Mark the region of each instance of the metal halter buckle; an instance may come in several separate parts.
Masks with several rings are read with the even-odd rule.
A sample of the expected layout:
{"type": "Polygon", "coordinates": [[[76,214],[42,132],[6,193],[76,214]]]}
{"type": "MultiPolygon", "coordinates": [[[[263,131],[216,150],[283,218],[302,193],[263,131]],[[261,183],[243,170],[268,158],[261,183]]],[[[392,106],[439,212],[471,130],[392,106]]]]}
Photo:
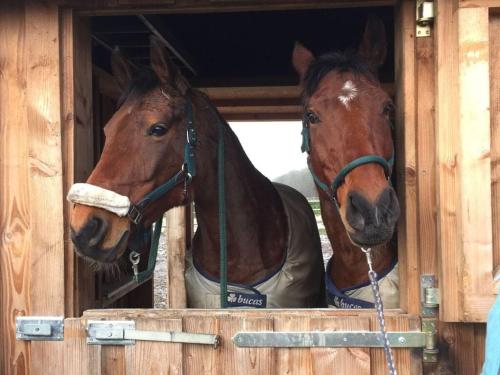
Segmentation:
{"type": "Polygon", "coordinates": [[[131,205],[127,214],[128,218],[135,224],[137,225],[138,224],[141,222],[143,216],[141,212],[137,206],[133,205],[131,205]]]}

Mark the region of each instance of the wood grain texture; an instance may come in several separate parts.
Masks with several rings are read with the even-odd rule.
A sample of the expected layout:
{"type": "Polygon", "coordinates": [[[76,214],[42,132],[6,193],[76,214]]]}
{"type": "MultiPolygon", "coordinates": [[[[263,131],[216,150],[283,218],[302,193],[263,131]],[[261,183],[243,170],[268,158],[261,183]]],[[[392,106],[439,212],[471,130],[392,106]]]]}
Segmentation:
{"type": "Polygon", "coordinates": [[[185,263],[186,237],[185,222],[185,207],[176,207],[166,212],[166,222],[168,269],[168,302],[170,308],[182,308],[187,307],[185,283],[184,277],[185,263]]]}
{"type": "Polygon", "coordinates": [[[493,265],[494,269],[499,269],[500,265],[500,14],[490,14],[489,25],[489,37],[490,91],[490,115],[491,137],[491,169],[492,209],[492,217],[493,265]]]}
{"type": "MultiPolygon", "coordinates": [[[[302,348],[276,348],[276,372],[279,374],[287,374],[291,375],[295,374],[299,375],[304,374],[314,374],[313,363],[310,350],[302,348]]],[[[283,317],[275,318],[274,327],[274,331],[310,331],[310,318],[306,316],[290,317],[284,316],[283,317]]],[[[340,374],[343,371],[339,371],[340,374]]]]}
{"type": "MultiPolygon", "coordinates": [[[[101,375],[101,346],[97,345],[87,345],[86,340],[86,320],[77,318],[69,318],[64,321],[65,326],[64,355],[64,370],[60,374],[83,375],[101,375]]],[[[57,374],[47,367],[45,374],[50,373],[57,374]]]]}
{"type": "Polygon", "coordinates": [[[460,218],[461,210],[458,157],[459,150],[458,117],[458,96],[457,92],[458,82],[458,24],[456,12],[456,1],[439,0],[436,4],[435,34],[436,50],[436,119],[436,137],[438,208],[437,217],[439,238],[438,243],[439,282],[441,291],[440,319],[447,321],[456,321],[461,319],[462,315],[463,297],[460,293],[460,287],[457,281],[457,274],[462,274],[462,260],[459,255],[462,224],[460,218]]]}
{"type": "MultiPolygon", "coordinates": [[[[367,375],[371,374],[370,359],[370,349],[366,348],[313,348],[309,349],[312,360],[312,374],[335,373],[344,373],[352,375],[362,374],[367,375]]],[[[357,331],[370,330],[370,320],[367,318],[354,319],[350,318],[339,318],[335,319],[319,318],[310,318],[310,331],[357,331]]]]}
{"type": "MultiPolygon", "coordinates": [[[[182,366],[182,344],[177,343],[142,341],[137,340],[135,345],[125,347],[125,365],[126,369],[125,373],[128,375],[152,374],[159,375],[179,375],[183,373],[182,366]]],[[[136,319],[136,329],[150,331],[182,331],[182,319],[136,319]]]]}
{"type": "MultiPolygon", "coordinates": [[[[208,346],[202,345],[187,344],[183,346],[183,351],[184,365],[183,363],[184,374],[206,375],[217,374],[221,374],[220,352],[208,346]]],[[[183,324],[184,330],[188,332],[214,334],[219,334],[219,327],[218,320],[212,316],[204,316],[200,314],[195,316],[183,316],[183,324]]],[[[221,345],[228,345],[224,337],[222,341],[221,345]]]]}
{"type": "Polygon", "coordinates": [[[31,259],[30,255],[31,241],[31,206],[29,186],[30,177],[28,136],[29,132],[26,108],[27,95],[25,40],[25,11],[23,1],[9,0],[0,3],[0,87],[0,245],[0,348],[0,374],[28,373],[30,360],[29,343],[15,341],[15,316],[20,315],[28,315],[30,311],[30,271],[31,259]]]}
{"type": "Polygon", "coordinates": [[[396,9],[396,29],[401,30],[396,34],[395,49],[396,53],[395,70],[396,81],[398,85],[396,91],[396,138],[395,142],[396,152],[397,191],[401,209],[401,214],[398,224],[398,258],[400,270],[400,307],[410,313],[417,313],[419,297],[418,290],[419,280],[418,257],[417,197],[416,122],[415,49],[415,6],[413,1],[403,0],[396,9]]]}
{"type": "Polygon", "coordinates": [[[437,208],[436,201],[436,169],[434,111],[435,101],[434,87],[435,83],[434,50],[434,40],[433,35],[431,37],[417,38],[416,71],[418,79],[416,83],[417,87],[417,158],[418,224],[418,241],[420,270],[420,274],[437,274],[437,231],[436,212],[437,208]]]}
{"type": "Polygon", "coordinates": [[[462,235],[461,253],[458,254],[464,258],[462,288],[459,292],[464,294],[463,321],[486,321],[487,314],[493,302],[493,264],[491,197],[490,119],[489,110],[490,103],[489,66],[489,31],[488,8],[460,8],[458,12],[459,62],[459,100],[460,116],[459,120],[460,144],[459,162],[462,169],[460,176],[462,235]]]}

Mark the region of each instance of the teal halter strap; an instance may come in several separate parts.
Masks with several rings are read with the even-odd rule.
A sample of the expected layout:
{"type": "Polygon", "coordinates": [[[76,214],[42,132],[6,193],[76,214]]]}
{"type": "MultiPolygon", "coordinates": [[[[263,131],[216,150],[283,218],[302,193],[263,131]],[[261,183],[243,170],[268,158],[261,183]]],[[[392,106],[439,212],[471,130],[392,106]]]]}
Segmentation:
{"type": "MultiPolygon", "coordinates": [[[[311,174],[316,185],[328,195],[338,208],[339,206],[336,193],[338,188],[343,182],[348,173],[354,169],[362,165],[373,163],[379,164],[383,167],[386,178],[389,179],[392,173],[395,156],[393,151],[391,158],[388,160],[376,155],[365,155],[353,160],[343,167],[335,177],[330,186],[323,182],[315,173],[312,167],[309,157],[307,163],[311,174]]],[[[305,118],[303,119],[302,138],[302,142],[301,151],[310,154],[311,149],[310,140],[309,124],[305,118]]]]}

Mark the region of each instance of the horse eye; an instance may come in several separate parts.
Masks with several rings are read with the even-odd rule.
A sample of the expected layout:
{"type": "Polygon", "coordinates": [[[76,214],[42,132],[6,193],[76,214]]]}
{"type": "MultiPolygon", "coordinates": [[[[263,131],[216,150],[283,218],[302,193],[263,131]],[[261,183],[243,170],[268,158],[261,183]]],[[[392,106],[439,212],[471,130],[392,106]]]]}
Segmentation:
{"type": "Polygon", "coordinates": [[[313,124],[320,122],[320,120],[318,116],[313,112],[312,111],[308,111],[306,114],[306,118],[308,123],[313,124]]]}
{"type": "Polygon", "coordinates": [[[149,127],[146,135],[158,137],[162,136],[166,133],[168,129],[166,125],[161,123],[157,123],[149,127]]]}
{"type": "Polygon", "coordinates": [[[394,110],[394,105],[390,102],[386,103],[385,102],[383,109],[383,115],[387,116],[391,116],[393,114],[394,110]]]}

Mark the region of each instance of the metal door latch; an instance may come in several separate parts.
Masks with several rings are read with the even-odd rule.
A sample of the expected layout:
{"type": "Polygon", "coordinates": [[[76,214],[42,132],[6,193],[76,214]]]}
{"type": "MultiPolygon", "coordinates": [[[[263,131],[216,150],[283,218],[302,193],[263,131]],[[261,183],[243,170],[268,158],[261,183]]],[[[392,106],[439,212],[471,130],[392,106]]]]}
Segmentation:
{"type": "Polygon", "coordinates": [[[437,324],[438,314],[440,295],[439,290],[436,286],[436,280],[434,275],[421,275],[421,307],[422,331],[425,335],[425,345],[423,351],[423,363],[437,363],[439,351],[437,347],[437,324]]]}
{"type": "Polygon", "coordinates": [[[220,339],[219,335],[182,332],[174,331],[159,332],[155,331],[143,331],[135,329],[135,322],[127,320],[118,321],[90,320],[87,323],[87,344],[94,345],[134,345],[136,340],[143,341],[152,341],[193,344],[212,345],[214,349],[218,347],[220,343],[220,339]]]}
{"type": "Polygon", "coordinates": [[[33,341],[59,341],[64,340],[64,317],[20,316],[22,317],[16,317],[16,340],[33,341]]]}
{"type": "Polygon", "coordinates": [[[417,0],[416,3],[416,37],[427,37],[431,35],[431,26],[435,17],[434,12],[434,5],[433,1],[417,0]]]}

